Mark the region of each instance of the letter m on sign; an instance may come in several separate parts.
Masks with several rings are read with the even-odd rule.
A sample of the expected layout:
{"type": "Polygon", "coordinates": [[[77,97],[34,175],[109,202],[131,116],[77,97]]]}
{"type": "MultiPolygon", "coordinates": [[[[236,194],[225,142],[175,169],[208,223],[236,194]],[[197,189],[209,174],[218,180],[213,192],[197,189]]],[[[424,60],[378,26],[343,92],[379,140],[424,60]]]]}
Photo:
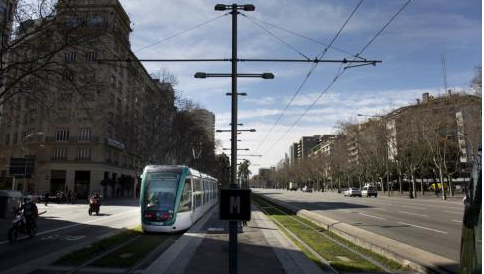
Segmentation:
{"type": "Polygon", "coordinates": [[[240,196],[231,196],[230,199],[230,212],[231,214],[235,213],[240,214],[240,196]]]}

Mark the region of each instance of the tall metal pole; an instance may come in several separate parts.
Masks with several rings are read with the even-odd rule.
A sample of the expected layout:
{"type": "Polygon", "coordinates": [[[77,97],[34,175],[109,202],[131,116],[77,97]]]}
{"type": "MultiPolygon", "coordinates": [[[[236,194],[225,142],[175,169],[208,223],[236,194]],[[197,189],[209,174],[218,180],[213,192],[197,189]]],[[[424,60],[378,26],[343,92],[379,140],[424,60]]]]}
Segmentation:
{"type": "MultiPolygon", "coordinates": [[[[237,4],[232,4],[232,61],[232,79],[231,100],[232,104],[231,109],[232,109],[231,126],[231,183],[230,188],[237,188],[236,176],[237,170],[237,119],[238,105],[237,98],[238,100],[237,87],[237,16],[238,12],[237,8],[237,4]]],[[[229,221],[229,274],[237,274],[237,245],[238,221],[229,221]]]]}

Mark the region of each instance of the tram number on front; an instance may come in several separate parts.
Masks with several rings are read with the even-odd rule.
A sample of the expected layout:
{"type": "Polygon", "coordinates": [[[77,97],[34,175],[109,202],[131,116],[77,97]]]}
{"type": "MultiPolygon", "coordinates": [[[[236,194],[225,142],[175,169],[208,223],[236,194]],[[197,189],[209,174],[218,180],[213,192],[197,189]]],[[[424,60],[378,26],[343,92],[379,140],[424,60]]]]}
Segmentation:
{"type": "Polygon", "coordinates": [[[222,189],[220,197],[220,220],[239,221],[250,221],[251,217],[251,198],[250,200],[251,193],[251,189],[222,189]]]}

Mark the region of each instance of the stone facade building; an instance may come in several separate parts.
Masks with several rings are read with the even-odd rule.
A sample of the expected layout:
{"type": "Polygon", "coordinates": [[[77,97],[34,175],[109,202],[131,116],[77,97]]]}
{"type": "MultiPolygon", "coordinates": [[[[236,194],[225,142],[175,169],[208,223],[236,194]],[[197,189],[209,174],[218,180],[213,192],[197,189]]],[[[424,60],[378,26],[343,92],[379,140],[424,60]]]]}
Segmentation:
{"type": "Polygon", "coordinates": [[[131,50],[129,36],[131,31],[129,18],[118,0],[60,0],[57,6],[57,12],[52,24],[34,21],[24,22],[20,27],[30,36],[9,59],[12,63],[30,57],[22,54],[26,48],[30,48],[30,52],[56,50],[50,59],[56,62],[45,65],[49,70],[43,74],[40,70],[15,83],[21,91],[4,104],[0,124],[0,171],[5,185],[10,186],[13,176],[8,172],[9,158],[28,155],[35,158],[35,172],[30,176],[17,178],[16,188],[25,192],[54,194],[59,191],[76,190],[78,197],[84,197],[96,190],[106,195],[126,195],[133,190],[133,183],[147,160],[151,147],[163,141],[162,130],[175,114],[173,89],[171,85],[152,78],[131,50]],[[40,27],[46,28],[35,35],[30,34],[40,27]]]}

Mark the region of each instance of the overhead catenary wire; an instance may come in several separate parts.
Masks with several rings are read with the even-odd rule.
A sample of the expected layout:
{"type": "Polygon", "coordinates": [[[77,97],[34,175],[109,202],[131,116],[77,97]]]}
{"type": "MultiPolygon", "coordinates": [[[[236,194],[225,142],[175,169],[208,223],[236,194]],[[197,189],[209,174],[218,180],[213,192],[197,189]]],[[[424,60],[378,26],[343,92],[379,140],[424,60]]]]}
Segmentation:
{"type": "Polygon", "coordinates": [[[293,46],[279,37],[269,30],[265,28],[261,25],[256,22],[247,16],[243,13],[241,13],[242,16],[255,25],[260,28],[271,36],[278,40],[282,43],[284,44],[291,49],[296,52],[300,55],[307,59],[311,59],[304,54],[304,53],[293,46]]]}
{"type": "Polygon", "coordinates": [[[190,31],[196,29],[214,21],[215,21],[231,13],[225,13],[221,15],[206,21],[198,24],[179,32],[172,35],[164,38],[160,40],[148,45],[141,48],[135,51],[135,53],[139,53],[139,52],[151,47],[167,41],[178,36],[190,31]]]}
{"type": "MultiPolygon", "coordinates": [[[[319,63],[314,63],[306,75],[302,82],[298,87],[290,100],[284,109],[278,117],[275,122],[259,144],[256,150],[258,151],[262,145],[267,139],[274,129],[279,123],[282,118],[298,94],[299,94],[303,87],[307,82],[309,78],[319,63]]],[[[329,44],[325,46],[325,47],[321,52],[318,57],[318,59],[322,59],[324,57],[328,50],[336,40],[342,31],[353,16],[361,5],[364,0],[360,0],[360,1],[355,7],[333,38],[329,44]]],[[[355,59],[357,58],[355,55],[355,59]]]]}
{"type": "MultiPolygon", "coordinates": [[[[244,15],[244,16],[256,21],[263,23],[278,29],[292,34],[298,36],[307,40],[321,45],[327,46],[330,45],[326,43],[317,39],[313,38],[307,36],[285,28],[279,26],[273,23],[268,22],[248,15],[244,15]]],[[[331,46],[330,48],[345,54],[362,59],[364,58],[359,57],[355,54],[351,53],[350,52],[335,46],[331,46]]]]}
{"type": "MultiPolygon", "coordinates": [[[[282,140],[285,136],[307,113],[334,84],[337,80],[341,77],[348,67],[344,67],[342,70],[342,63],[341,65],[332,81],[326,88],[322,90],[320,94],[298,118],[284,133],[263,155],[262,157],[266,156],[276,145],[278,143],[282,140]]],[[[408,0],[391,18],[369,41],[359,52],[357,56],[364,52],[383,31],[403,10],[412,0],[408,0]]]]}

